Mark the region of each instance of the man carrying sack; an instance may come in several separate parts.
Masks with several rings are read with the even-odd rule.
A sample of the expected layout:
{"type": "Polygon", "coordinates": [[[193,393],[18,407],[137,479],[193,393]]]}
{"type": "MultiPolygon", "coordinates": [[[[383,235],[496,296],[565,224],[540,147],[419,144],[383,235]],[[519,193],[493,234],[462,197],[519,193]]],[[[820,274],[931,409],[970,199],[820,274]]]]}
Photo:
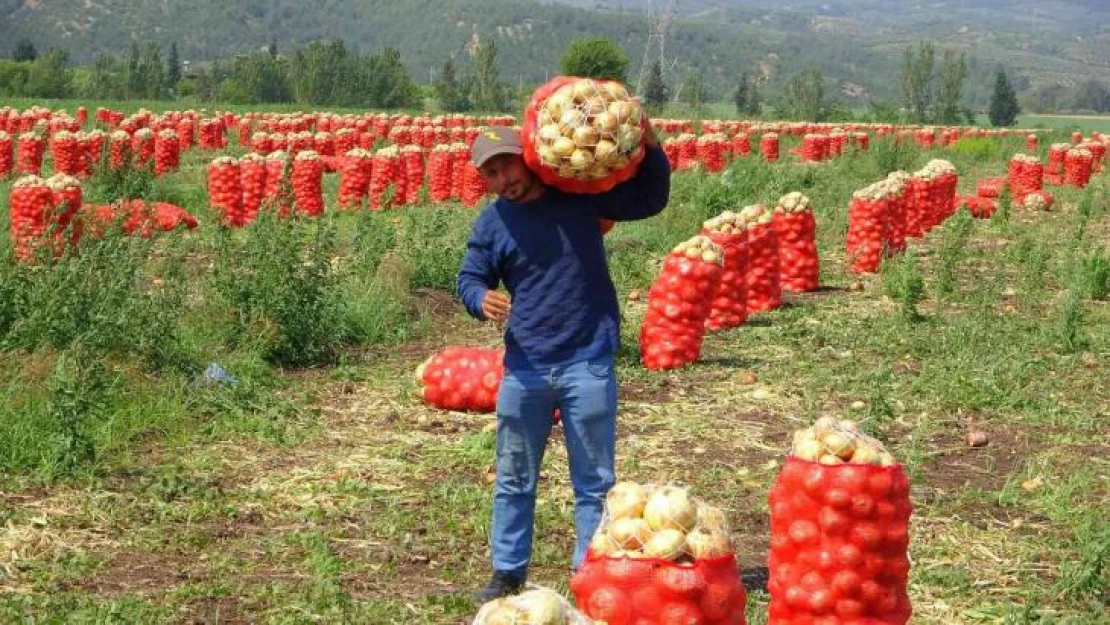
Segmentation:
{"type": "Polygon", "coordinates": [[[545,185],[525,164],[519,131],[498,126],[480,132],[470,153],[490,192],[499,196],[485,207],[473,225],[457,284],[458,294],[468,313],[479,320],[505,321],[505,370],[497,400],[496,467],[491,534],[493,574],[488,584],[475,595],[480,604],[516,592],[525,584],[531,556],[538,475],[556,408],[560,411],[575,497],[576,546],[572,565],[577,570],[602,516],[605,495],[615,482],[614,460],[617,389],[613,360],[620,343],[620,312],[604,249],[602,220],[627,221],[648,218],[662,212],[670,197],[670,168],[649,122],[645,122],[643,140],[646,153],[634,177],[600,194],[571,194],[545,185]],[[509,295],[495,290],[504,283],[509,295]]]}

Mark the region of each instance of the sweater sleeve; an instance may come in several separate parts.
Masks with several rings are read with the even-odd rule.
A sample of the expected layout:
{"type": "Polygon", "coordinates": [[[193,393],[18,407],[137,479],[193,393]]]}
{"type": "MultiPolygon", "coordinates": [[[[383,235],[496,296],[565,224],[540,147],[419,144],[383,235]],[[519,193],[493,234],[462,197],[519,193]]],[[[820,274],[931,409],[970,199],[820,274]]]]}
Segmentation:
{"type": "Polygon", "coordinates": [[[457,291],[460,299],[468,313],[474,318],[485,321],[486,317],[482,311],[482,303],[488,290],[496,288],[499,282],[495,259],[492,229],[488,219],[479,218],[474,224],[467,245],[467,250],[457,280],[457,291]]]}
{"type": "Polygon", "coordinates": [[[661,212],[669,201],[670,183],[670,168],[664,152],[659,146],[647,147],[645,156],[636,175],[607,192],[593,196],[601,217],[617,221],[630,221],[648,218],[661,212]]]}

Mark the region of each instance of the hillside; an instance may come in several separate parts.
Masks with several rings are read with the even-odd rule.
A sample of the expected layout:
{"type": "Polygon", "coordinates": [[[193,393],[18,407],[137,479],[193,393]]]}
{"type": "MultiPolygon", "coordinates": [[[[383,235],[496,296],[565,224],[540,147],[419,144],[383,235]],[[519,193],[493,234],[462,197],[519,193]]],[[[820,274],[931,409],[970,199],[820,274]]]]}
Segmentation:
{"type": "MultiPolygon", "coordinates": [[[[537,83],[555,71],[559,54],[574,35],[609,36],[626,49],[633,60],[632,77],[634,83],[647,37],[647,21],[640,11],[647,2],[600,0],[569,3],[594,7],[519,0],[320,0],[310,11],[293,0],[158,0],[0,0],[0,41],[13,42],[26,35],[42,50],[55,46],[67,50],[75,62],[89,62],[100,52],[124,53],[131,40],[177,42],[184,60],[199,61],[265,46],[272,40],[285,50],[316,39],[340,37],[365,52],[388,46],[397,47],[415,80],[426,82],[449,56],[465,57],[477,36],[496,38],[503,78],[515,86],[537,83]]],[[[1000,62],[1017,73],[1017,86],[1074,82],[1094,76],[1110,84],[1110,33],[1108,9],[1093,1],[1013,2],[1021,11],[994,9],[988,1],[918,5],[899,11],[884,10],[878,0],[794,1],[784,10],[778,3],[760,0],[749,2],[687,2],[668,39],[667,55],[676,62],[672,83],[691,68],[704,74],[712,97],[726,98],[742,70],[755,71],[774,89],[791,73],[816,65],[834,83],[834,90],[848,103],[863,103],[870,97],[893,102],[898,96],[898,63],[904,46],[926,36],[969,53],[971,69],[968,94],[974,104],[983,104],[989,95],[990,75],[1000,62]]]]}

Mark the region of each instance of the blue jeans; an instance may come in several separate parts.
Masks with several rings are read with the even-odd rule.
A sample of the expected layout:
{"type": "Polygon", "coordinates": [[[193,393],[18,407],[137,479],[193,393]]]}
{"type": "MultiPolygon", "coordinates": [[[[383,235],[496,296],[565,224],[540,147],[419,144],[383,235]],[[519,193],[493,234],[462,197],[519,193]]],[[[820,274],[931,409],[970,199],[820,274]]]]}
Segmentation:
{"type": "Polygon", "coordinates": [[[496,478],[494,492],[491,537],[493,566],[495,570],[521,575],[526,574],[531,558],[537,483],[541,464],[552,425],[553,410],[560,409],[575,499],[575,525],[577,544],[573,558],[574,569],[580,565],[602,515],[605,495],[614,483],[615,420],[617,407],[617,389],[612,356],[539,370],[505,370],[497,401],[496,478]]]}

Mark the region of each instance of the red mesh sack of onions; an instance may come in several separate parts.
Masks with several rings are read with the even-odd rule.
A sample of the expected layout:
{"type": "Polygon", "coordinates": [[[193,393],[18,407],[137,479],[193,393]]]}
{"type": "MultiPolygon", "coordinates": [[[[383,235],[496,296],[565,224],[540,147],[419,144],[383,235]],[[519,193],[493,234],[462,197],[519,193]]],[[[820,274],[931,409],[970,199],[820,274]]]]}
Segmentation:
{"type": "Polygon", "coordinates": [[[741,219],[740,214],[730,211],[725,211],[719,215],[704,222],[702,233],[714,243],[720,246],[724,257],[723,268],[719,285],[712,299],[710,311],[704,326],[711,331],[723,330],[743,325],[747,318],[747,282],[746,273],[748,262],[747,235],[747,223],[741,219]]]}
{"type": "Polygon", "coordinates": [[[1045,211],[1051,210],[1054,203],[1054,197],[1050,192],[1043,190],[1037,190],[1026,195],[1022,203],[1023,207],[1028,210],[1045,211]]]}
{"type": "Polygon", "coordinates": [[[1067,185],[1083,188],[1088,184],[1091,177],[1094,162],[1093,155],[1087,148],[1074,148],[1067,151],[1065,156],[1064,167],[1064,180],[1067,185]]]}
{"type": "Polygon", "coordinates": [[[1019,153],[1013,156],[1009,163],[1008,176],[1010,195],[1015,201],[1021,204],[1029,193],[1040,190],[1043,185],[1043,176],[1044,170],[1043,166],[1037,158],[1029,155],[1019,153]]]}
{"type": "Polygon", "coordinates": [[[549,588],[529,585],[528,589],[516,595],[494,600],[481,606],[471,625],[593,625],[593,621],[574,608],[561,596],[549,588]]]}
{"type": "Polygon", "coordinates": [[[797,293],[817,290],[819,283],[819,261],[816,243],[816,220],[810,208],[810,199],[799,192],[791,192],[780,198],[773,214],[773,222],[776,234],[780,266],[779,280],[783,290],[797,293]]]}
{"type": "Polygon", "coordinates": [[[822,417],[813,427],[795,433],[792,456],[788,458],[769,493],[771,536],[768,560],[769,624],[845,622],[905,624],[913,613],[908,594],[909,556],[909,523],[912,510],[907,475],[880,442],[861,432],[855,422],[822,417]]]}
{"type": "Polygon", "coordinates": [[[440,409],[489,413],[495,410],[498,390],[503,374],[503,349],[452,346],[445,348],[434,354],[416,369],[416,378],[421,387],[421,397],[426,404],[440,409]]]}
{"type": "Polygon", "coordinates": [[[977,186],[977,196],[984,198],[997,198],[1001,193],[1002,188],[1006,181],[1003,177],[990,177],[978,181],[977,186]]]}
{"type": "Polygon", "coordinates": [[[851,271],[858,273],[872,273],[877,272],[888,240],[889,218],[887,207],[887,183],[883,181],[855,191],[850,202],[848,217],[848,230],[846,236],[846,249],[851,271]]]}
{"type": "Polygon", "coordinates": [[[660,274],[649,290],[647,311],[640,330],[641,361],[648,370],[660,370],[678,368],[695,362],[699,357],[707,320],[723,271],[722,249],[705,236],[696,236],[678,245],[666,258],[660,274]]]}
{"type": "Polygon", "coordinates": [[[645,117],[640,106],[619,82],[560,76],[537,88],[525,110],[522,138],[525,161],[544,183],[568,192],[583,193],[601,193],[634,176],[644,156],[642,140],[645,117]]]}
{"type": "Polygon", "coordinates": [[[748,237],[748,264],[746,272],[747,286],[747,314],[772,310],[778,307],[781,302],[782,285],[780,279],[780,257],[777,233],[773,222],[775,214],[762,205],[756,204],[741,209],[740,216],[747,223],[748,237]]]}
{"type": "Polygon", "coordinates": [[[577,605],[587,617],[613,625],[659,625],[675,623],[745,624],[746,595],[740,577],[724,511],[694,498],[688,488],[676,484],[644,485],[633,482],[622,482],[613,486],[607,495],[604,515],[582,565],[569,583],[577,605]]]}
{"type": "Polygon", "coordinates": [[[909,182],[912,177],[905,171],[898,170],[888,174],[885,181],[887,194],[886,199],[887,222],[886,235],[886,255],[894,255],[905,251],[907,247],[906,239],[907,233],[907,213],[910,200],[909,182]]]}
{"type": "Polygon", "coordinates": [[[1067,151],[1071,148],[1071,144],[1067,143],[1054,143],[1050,145],[1047,155],[1048,162],[1045,173],[1049,175],[1062,175],[1064,170],[1064,163],[1067,151]]]}

